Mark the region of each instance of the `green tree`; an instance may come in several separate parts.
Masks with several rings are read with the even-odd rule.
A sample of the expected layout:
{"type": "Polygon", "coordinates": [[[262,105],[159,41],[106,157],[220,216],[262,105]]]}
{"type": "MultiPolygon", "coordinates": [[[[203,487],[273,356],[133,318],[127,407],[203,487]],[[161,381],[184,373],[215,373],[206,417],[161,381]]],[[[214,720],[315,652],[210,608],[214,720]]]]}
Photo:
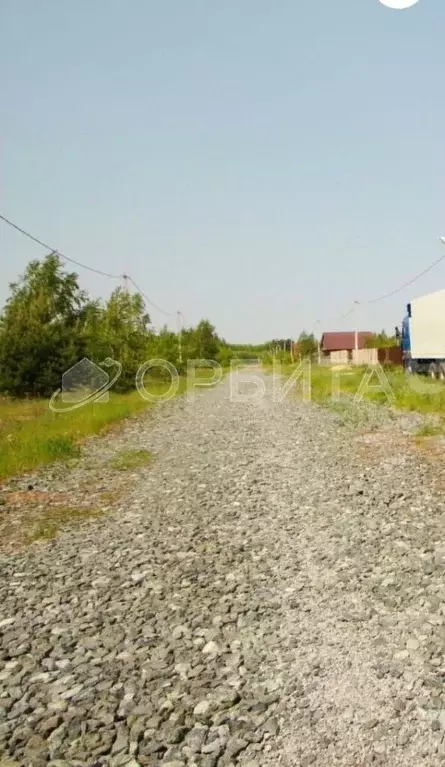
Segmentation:
{"type": "MultiPolygon", "coordinates": [[[[166,327],[157,332],[151,327],[142,296],[130,293],[121,287],[117,288],[106,302],[91,299],[79,286],[77,274],[66,272],[59,256],[51,254],[41,261],[32,261],[21,278],[10,286],[11,294],[0,316],[0,391],[17,396],[30,395],[50,396],[60,385],[63,374],[85,356],[99,365],[109,356],[122,364],[122,373],[114,389],[126,390],[134,388],[137,371],[142,364],[150,359],[161,358],[174,364],[180,372],[185,372],[188,359],[210,359],[227,365],[234,356],[256,358],[270,348],[271,344],[251,345],[247,344],[231,345],[219,337],[214,326],[205,318],[195,327],[184,329],[180,336],[166,327]]],[[[163,374],[160,370],[152,372],[155,377],[163,374]]],[[[288,349],[290,339],[285,342],[288,349]]]]}
{"type": "Polygon", "coordinates": [[[80,323],[81,315],[87,301],[86,294],[79,288],[77,274],[64,272],[61,259],[55,254],[50,254],[42,261],[32,261],[19,281],[10,285],[11,294],[2,313],[0,339],[0,390],[18,396],[26,394],[49,395],[59,386],[62,373],[77,362],[82,346],[80,323]]]}
{"type": "Polygon", "coordinates": [[[399,344],[399,340],[394,336],[388,336],[384,329],[379,333],[373,334],[372,337],[368,338],[365,343],[366,348],[386,348],[400,345],[399,344]]]}
{"type": "Polygon", "coordinates": [[[132,294],[123,288],[119,287],[114,290],[105,306],[103,312],[97,320],[97,324],[90,341],[95,349],[100,348],[103,354],[122,363],[122,374],[116,387],[117,390],[124,390],[134,387],[137,370],[146,360],[153,334],[149,327],[150,319],[145,310],[144,300],[140,294],[132,294]]]}
{"type": "Polygon", "coordinates": [[[195,337],[197,358],[202,359],[216,360],[220,349],[220,341],[216,333],[215,327],[207,320],[205,319],[200,321],[195,330],[195,337]]]}
{"type": "Polygon", "coordinates": [[[307,334],[304,330],[300,335],[297,342],[297,353],[303,357],[310,357],[314,356],[317,352],[318,348],[318,344],[317,340],[313,334],[307,334]]]}
{"type": "Polygon", "coordinates": [[[109,355],[109,347],[107,343],[107,339],[104,308],[100,300],[93,301],[89,300],[81,310],[78,322],[80,332],[82,347],[82,356],[86,356],[98,364],[109,355]]]}
{"type": "Polygon", "coordinates": [[[217,360],[221,365],[223,367],[228,367],[232,361],[234,359],[235,355],[228,343],[222,342],[220,346],[218,351],[217,360]]]}
{"type": "MultiPolygon", "coordinates": [[[[186,353],[182,352],[183,359],[182,364],[179,359],[179,354],[180,344],[178,334],[168,329],[165,325],[154,338],[150,348],[150,358],[156,358],[164,360],[174,365],[179,373],[184,372],[185,368],[184,361],[187,357],[186,353]]],[[[187,331],[181,333],[181,347],[184,348],[185,344],[185,338],[187,331]]]]}

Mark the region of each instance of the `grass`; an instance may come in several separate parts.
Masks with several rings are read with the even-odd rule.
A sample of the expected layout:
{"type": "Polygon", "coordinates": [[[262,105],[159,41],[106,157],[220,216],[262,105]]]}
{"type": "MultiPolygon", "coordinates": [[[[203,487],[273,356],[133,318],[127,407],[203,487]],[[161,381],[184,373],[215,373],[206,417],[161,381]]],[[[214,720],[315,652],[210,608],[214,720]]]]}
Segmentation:
{"type": "MultiPolygon", "coordinates": [[[[76,410],[59,413],[49,410],[49,400],[15,400],[7,398],[0,398],[0,481],[12,476],[17,476],[33,470],[39,466],[59,460],[77,460],[81,454],[81,444],[87,437],[97,434],[127,418],[154,406],[154,402],[149,402],[141,397],[137,391],[126,394],[118,394],[110,392],[108,401],[102,401],[88,404],[76,410]]],[[[144,383],[148,392],[159,397],[168,394],[171,382],[145,376],[144,383]]],[[[208,379],[213,376],[213,369],[202,368],[196,370],[196,378],[208,379]]],[[[176,396],[182,395],[187,389],[187,377],[180,377],[176,396]]]]}
{"type": "Polygon", "coordinates": [[[418,429],[414,435],[416,439],[435,437],[444,435],[444,430],[443,426],[439,425],[428,424],[424,424],[418,429]]]}
{"type": "Polygon", "coordinates": [[[46,442],[47,451],[50,458],[54,460],[59,460],[79,457],[81,453],[80,447],[74,443],[71,437],[62,435],[58,435],[52,438],[49,438],[46,442]]]}
{"type": "Polygon", "coordinates": [[[351,402],[334,401],[332,402],[328,400],[324,403],[328,408],[338,416],[338,423],[341,425],[358,425],[366,421],[366,414],[357,408],[351,407],[351,402]]]}
{"type": "Polygon", "coordinates": [[[80,442],[87,437],[98,433],[105,428],[144,409],[148,404],[136,393],[130,394],[111,394],[108,402],[94,403],[74,411],[62,413],[55,413],[49,410],[48,402],[44,400],[25,401],[4,399],[0,400],[0,443],[3,448],[0,453],[0,479],[20,474],[56,460],[76,459],[80,454],[80,442]]]}
{"type": "MultiPolygon", "coordinates": [[[[81,408],[63,413],[55,413],[49,409],[49,400],[38,399],[16,400],[0,397],[0,481],[12,477],[21,475],[43,465],[58,461],[77,460],[81,454],[81,442],[94,434],[98,434],[123,420],[154,406],[156,404],[143,399],[136,390],[127,394],[118,394],[110,392],[108,401],[104,401],[88,404],[81,408]]],[[[144,383],[148,392],[159,397],[168,394],[171,382],[145,376],[144,383]]],[[[208,379],[212,377],[214,371],[210,368],[201,368],[196,370],[196,378],[208,379]]],[[[182,395],[187,389],[187,378],[183,375],[179,380],[179,384],[176,396],[182,395]]]]}
{"type": "MultiPolygon", "coordinates": [[[[360,385],[364,387],[362,393],[363,399],[372,401],[378,404],[391,404],[399,409],[427,414],[437,414],[445,416],[445,384],[422,376],[407,376],[401,368],[382,368],[385,378],[386,393],[375,371],[370,380],[366,381],[367,368],[363,367],[341,369],[313,365],[311,371],[311,400],[334,408],[349,403],[359,393],[360,385]],[[339,398],[333,397],[333,375],[337,376],[337,387],[334,380],[334,389],[340,392],[339,398]]],[[[281,372],[287,379],[296,368],[296,364],[281,367],[281,372]]]]}
{"type": "Polygon", "coordinates": [[[152,461],[152,454],[147,450],[141,449],[139,450],[123,450],[116,454],[109,462],[110,467],[119,471],[133,470],[147,466],[152,461]]]}
{"type": "MultiPolygon", "coordinates": [[[[54,413],[49,409],[48,400],[14,400],[6,398],[0,398],[0,480],[23,474],[40,466],[59,460],[77,459],[81,453],[81,443],[88,437],[99,433],[125,419],[155,405],[143,399],[137,391],[126,394],[110,393],[108,402],[100,402],[88,404],[79,409],[62,413],[54,413]]],[[[145,383],[150,393],[161,396],[169,390],[169,383],[157,380],[145,383]]],[[[187,387],[186,378],[180,378],[177,395],[183,394],[187,387]]]]}
{"type": "Polygon", "coordinates": [[[32,543],[41,540],[49,540],[54,538],[66,524],[78,524],[85,520],[100,516],[102,511],[88,508],[70,508],[59,506],[61,507],[53,507],[42,512],[39,516],[37,520],[32,526],[26,536],[27,543],[32,543]]]}

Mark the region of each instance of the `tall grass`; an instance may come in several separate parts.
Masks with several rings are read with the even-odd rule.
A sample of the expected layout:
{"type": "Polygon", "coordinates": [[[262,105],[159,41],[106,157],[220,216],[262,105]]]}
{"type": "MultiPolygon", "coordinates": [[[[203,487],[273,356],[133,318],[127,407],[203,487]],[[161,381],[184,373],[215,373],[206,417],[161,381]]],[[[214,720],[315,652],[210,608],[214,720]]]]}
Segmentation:
{"type": "MultiPolygon", "coordinates": [[[[126,394],[110,393],[108,402],[98,402],[86,405],[76,410],[63,413],[55,413],[51,411],[47,400],[22,400],[0,399],[0,480],[27,472],[41,465],[50,463],[56,460],[77,458],[80,453],[80,443],[89,436],[96,434],[118,422],[153,406],[136,392],[126,394]]],[[[160,381],[151,381],[146,387],[151,394],[163,395],[169,389],[169,383],[160,381]]],[[[185,378],[180,378],[177,396],[186,391],[187,383],[185,378]]]]}
{"type": "MultiPolygon", "coordinates": [[[[81,452],[80,444],[89,436],[97,434],[121,421],[156,405],[142,398],[137,391],[126,394],[109,393],[109,400],[88,404],[76,410],[59,413],[50,410],[48,400],[0,398],[0,480],[25,473],[43,465],[59,460],[77,459],[81,452]]],[[[161,397],[169,391],[171,381],[145,376],[144,383],[149,394],[161,397]]],[[[204,367],[196,370],[195,378],[211,379],[215,371],[204,367]]],[[[179,377],[179,384],[176,396],[182,395],[187,389],[187,377],[179,377]]]]}
{"type": "MultiPolygon", "coordinates": [[[[401,368],[380,368],[385,377],[392,395],[392,401],[390,401],[375,371],[362,393],[363,398],[379,404],[391,404],[397,408],[404,410],[415,411],[422,413],[435,413],[445,417],[445,384],[439,381],[432,380],[425,376],[407,376],[401,368]]],[[[364,367],[355,367],[335,368],[313,365],[311,369],[311,399],[316,402],[323,403],[336,402],[332,392],[337,389],[333,383],[333,375],[338,376],[338,385],[340,393],[340,399],[350,400],[357,395],[368,369],[364,367]]],[[[296,369],[296,365],[282,365],[281,372],[284,377],[289,377],[296,369]]]]}

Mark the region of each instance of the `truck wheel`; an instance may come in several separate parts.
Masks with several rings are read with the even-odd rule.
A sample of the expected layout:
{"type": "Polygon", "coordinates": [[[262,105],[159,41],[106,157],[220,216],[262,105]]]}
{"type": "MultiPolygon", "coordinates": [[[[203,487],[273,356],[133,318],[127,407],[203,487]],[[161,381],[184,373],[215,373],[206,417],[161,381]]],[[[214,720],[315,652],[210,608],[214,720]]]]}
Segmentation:
{"type": "Polygon", "coordinates": [[[431,363],[429,369],[429,374],[430,378],[435,379],[437,378],[438,374],[438,370],[436,367],[435,363],[431,363]]]}
{"type": "Polygon", "coordinates": [[[438,366],[438,378],[441,380],[445,380],[445,365],[444,363],[440,363],[438,366]]]}

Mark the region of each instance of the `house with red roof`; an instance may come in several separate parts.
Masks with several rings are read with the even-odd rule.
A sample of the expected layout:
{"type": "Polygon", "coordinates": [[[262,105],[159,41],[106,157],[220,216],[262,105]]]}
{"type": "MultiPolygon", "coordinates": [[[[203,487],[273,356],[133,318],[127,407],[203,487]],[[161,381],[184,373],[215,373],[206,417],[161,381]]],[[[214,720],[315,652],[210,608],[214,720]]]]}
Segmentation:
{"type": "Polygon", "coordinates": [[[323,357],[332,359],[338,361],[343,360],[347,362],[352,360],[353,356],[353,351],[357,349],[361,350],[366,348],[367,341],[374,335],[369,331],[347,331],[345,332],[325,332],[322,336],[320,345],[320,349],[323,357]]]}

